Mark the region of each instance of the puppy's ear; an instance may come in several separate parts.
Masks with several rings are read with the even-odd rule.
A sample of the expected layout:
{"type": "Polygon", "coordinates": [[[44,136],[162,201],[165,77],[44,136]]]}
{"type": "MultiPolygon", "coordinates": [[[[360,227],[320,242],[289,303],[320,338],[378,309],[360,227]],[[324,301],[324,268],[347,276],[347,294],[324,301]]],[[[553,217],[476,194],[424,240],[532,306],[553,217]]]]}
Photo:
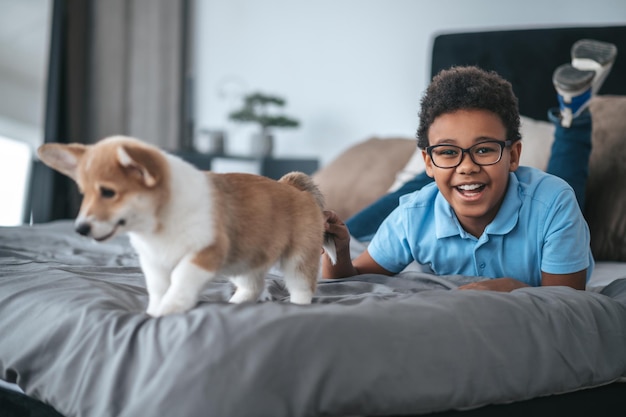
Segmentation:
{"type": "Polygon", "coordinates": [[[43,163],[52,168],[71,178],[75,181],[77,180],[77,168],[80,160],[84,154],[88,146],[76,143],[68,144],[49,143],[40,146],[37,151],[38,156],[43,163]]]}
{"type": "Polygon", "coordinates": [[[126,144],[117,148],[117,155],[119,163],[124,167],[138,174],[145,185],[150,188],[154,186],[161,180],[164,163],[164,158],[160,151],[141,145],[128,145],[126,144]]]}

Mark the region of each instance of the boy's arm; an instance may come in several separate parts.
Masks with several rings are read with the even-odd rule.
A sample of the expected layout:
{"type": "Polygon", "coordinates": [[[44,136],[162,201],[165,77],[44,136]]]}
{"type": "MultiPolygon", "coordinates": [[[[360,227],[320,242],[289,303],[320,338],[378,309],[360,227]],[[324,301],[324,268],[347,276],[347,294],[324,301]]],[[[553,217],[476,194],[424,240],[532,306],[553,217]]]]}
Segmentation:
{"type": "Polygon", "coordinates": [[[542,286],[568,286],[580,290],[585,290],[586,286],[587,268],[582,270],[574,273],[566,274],[553,274],[547,273],[542,271],[542,286]]]}
{"type": "MultiPolygon", "coordinates": [[[[542,271],[542,286],[567,286],[579,290],[585,290],[586,282],[587,269],[578,272],[569,274],[551,274],[542,271]]],[[[459,287],[459,289],[488,290],[494,291],[509,292],[519,288],[528,287],[529,285],[513,278],[498,278],[494,279],[488,279],[470,283],[459,287]]]]}
{"type": "Polygon", "coordinates": [[[326,255],[322,257],[322,277],[327,279],[342,278],[368,273],[392,275],[392,273],[383,268],[371,258],[367,249],[353,261],[351,260],[350,247],[350,234],[344,222],[339,218],[335,212],[329,211],[324,212],[326,218],[325,227],[326,233],[333,236],[335,243],[337,255],[337,261],[334,266],[326,255]]]}

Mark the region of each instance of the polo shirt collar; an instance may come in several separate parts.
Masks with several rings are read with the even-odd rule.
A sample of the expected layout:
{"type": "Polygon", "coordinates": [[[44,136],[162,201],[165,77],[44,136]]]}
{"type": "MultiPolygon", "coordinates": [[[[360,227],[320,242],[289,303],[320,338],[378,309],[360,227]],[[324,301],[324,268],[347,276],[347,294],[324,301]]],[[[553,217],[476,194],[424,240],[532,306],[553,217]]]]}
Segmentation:
{"type": "MultiPolygon", "coordinates": [[[[519,217],[519,211],[522,204],[522,200],[519,194],[520,183],[517,177],[514,173],[510,173],[507,189],[503,202],[495,218],[485,229],[485,233],[495,235],[503,235],[508,233],[514,228],[518,221],[519,217]]],[[[436,234],[438,239],[458,235],[465,237],[470,235],[463,229],[452,208],[439,191],[435,200],[435,220],[436,234]]]]}

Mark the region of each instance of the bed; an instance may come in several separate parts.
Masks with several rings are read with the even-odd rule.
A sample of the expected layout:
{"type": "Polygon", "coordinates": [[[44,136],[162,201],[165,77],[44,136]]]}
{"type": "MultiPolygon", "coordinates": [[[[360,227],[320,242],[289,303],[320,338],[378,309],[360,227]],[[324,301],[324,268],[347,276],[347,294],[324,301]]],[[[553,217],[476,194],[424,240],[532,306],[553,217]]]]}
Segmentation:
{"type": "MultiPolygon", "coordinates": [[[[124,235],[98,245],[74,233],[71,220],[0,229],[0,381],[0,415],[5,416],[280,416],[519,415],[605,415],[624,404],[626,369],[626,226],[622,212],[626,199],[625,147],[626,79],[610,76],[601,92],[612,95],[594,103],[594,142],[586,214],[590,225],[597,266],[586,292],[563,287],[522,289],[507,293],[454,290],[469,278],[459,276],[437,277],[412,267],[394,277],[371,275],[320,282],[312,306],[291,305],[278,270],[273,269],[266,278],[267,288],[259,303],[232,305],[226,302],[233,289],[227,280],[217,280],[206,289],[198,306],[188,313],[155,319],[144,314],[148,297],[136,256],[124,235]]],[[[554,100],[553,94],[530,95],[531,91],[551,91],[551,70],[568,59],[568,46],[583,36],[610,41],[626,52],[626,27],[517,30],[437,35],[433,41],[432,73],[454,64],[477,64],[500,72],[514,83],[522,113],[539,123],[554,100]]],[[[389,188],[409,161],[409,139],[366,140],[381,155],[405,155],[394,160],[396,167],[380,185],[379,194],[389,188]]],[[[334,206],[349,201],[344,187],[342,200],[326,179],[344,178],[343,186],[359,192],[351,178],[336,173],[355,152],[352,148],[314,176],[334,206]]],[[[364,160],[369,171],[375,171],[367,153],[349,167],[354,171],[364,160]]],[[[625,74],[626,58],[619,56],[612,73],[625,74]]],[[[348,213],[367,203],[367,198],[342,209],[348,213]]],[[[353,241],[352,252],[357,255],[365,246],[353,241]]],[[[375,187],[361,176],[370,193],[375,187]]]]}

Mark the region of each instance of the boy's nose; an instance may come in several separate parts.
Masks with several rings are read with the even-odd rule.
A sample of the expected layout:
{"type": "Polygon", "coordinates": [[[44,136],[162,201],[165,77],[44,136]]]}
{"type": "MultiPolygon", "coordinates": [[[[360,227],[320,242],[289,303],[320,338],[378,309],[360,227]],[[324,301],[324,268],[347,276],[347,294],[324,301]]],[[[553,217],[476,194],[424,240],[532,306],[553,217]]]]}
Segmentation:
{"type": "Polygon", "coordinates": [[[464,152],[462,155],[460,164],[456,168],[457,172],[461,174],[466,174],[476,172],[480,169],[480,166],[473,161],[469,152],[464,152]]]}

